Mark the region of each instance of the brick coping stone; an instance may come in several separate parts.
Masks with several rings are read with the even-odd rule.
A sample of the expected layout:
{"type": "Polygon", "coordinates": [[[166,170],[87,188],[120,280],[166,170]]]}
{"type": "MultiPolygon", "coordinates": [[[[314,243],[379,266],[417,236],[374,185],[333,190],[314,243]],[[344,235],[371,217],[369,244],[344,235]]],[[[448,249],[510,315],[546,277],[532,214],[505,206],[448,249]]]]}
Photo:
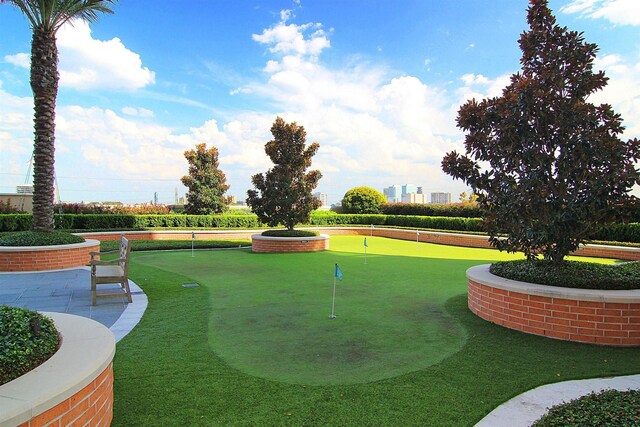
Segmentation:
{"type": "Polygon", "coordinates": [[[329,244],[330,236],[326,234],[320,234],[319,236],[297,237],[284,237],[264,236],[260,234],[251,234],[252,244],[252,252],[257,253],[281,253],[304,252],[310,252],[323,251],[329,249],[329,244]]]}
{"type": "MultiPolygon", "coordinates": [[[[46,316],[52,318],[61,336],[61,346],[53,356],[38,367],[22,376],[0,386],[0,426],[11,426],[26,425],[34,418],[67,401],[72,403],[75,396],[110,369],[115,352],[115,339],[113,333],[105,326],[88,318],[62,313],[44,312],[46,316]]],[[[106,415],[110,421],[112,414],[112,406],[106,415]]],[[[106,391],[112,395],[112,383],[108,382],[111,390],[106,391]]]]}
{"type": "Polygon", "coordinates": [[[53,251],[58,250],[62,251],[71,249],[75,249],[91,247],[95,246],[97,244],[99,245],[100,241],[92,239],[85,239],[85,242],[76,243],[72,244],[56,245],[40,246],[0,246],[0,252],[30,252],[53,251]]]}

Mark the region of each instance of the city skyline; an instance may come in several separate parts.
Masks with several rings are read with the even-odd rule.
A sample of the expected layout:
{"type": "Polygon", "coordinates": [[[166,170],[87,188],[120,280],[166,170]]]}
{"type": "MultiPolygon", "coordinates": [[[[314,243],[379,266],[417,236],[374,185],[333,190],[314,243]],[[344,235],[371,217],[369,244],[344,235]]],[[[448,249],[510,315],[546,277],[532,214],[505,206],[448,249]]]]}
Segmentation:
{"type": "MultiPolygon", "coordinates": [[[[444,0],[395,2],[271,1],[265,2],[219,3],[187,8],[162,0],[153,10],[138,2],[117,3],[114,14],[102,16],[96,24],[75,23],[62,29],[58,36],[61,81],[57,112],[56,170],[61,200],[69,202],[119,200],[128,203],[147,201],[158,195],[159,203],[172,203],[176,186],[185,193],[178,179],[188,172],[183,152],[202,142],[218,147],[221,167],[231,186],[228,194],[245,200],[251,176],[271,167],[263,146],[271,137],[269,130],[277,115],[305,126],[308,143],[319,141],[320,149],[311,167],[324,173],[317,190],[328,195],[329,204],[338,202],[349,188],[364,185],[381,190],[391,182],[429,182],[429,191],[450,192],[454,197],[469,188],[440,171],[441,156],[453,149],[463,151],[463,133],[454,126],[458,107],[468,99],[498,95],[519,66],[518,36],[526,28],[526,1],[501,0],[484,4],[468,0],[452,3],[444,0]]],[[[629,0],[551,0],[549,4],[560,24],[585,33],[585,39],[601,48],[594,68],[606,71],[610,85],[590,101],[611,103],[624,120],[625,138],[640,137],[640,42],[637,36],[640,23],[640,2],[629,0]]],[[[8,193],[27,180],[33,142],[32,102],[28,76],[30,33],[27,20],[14,8],[4,3],[0,11],[0,193],[8,193]]]]}

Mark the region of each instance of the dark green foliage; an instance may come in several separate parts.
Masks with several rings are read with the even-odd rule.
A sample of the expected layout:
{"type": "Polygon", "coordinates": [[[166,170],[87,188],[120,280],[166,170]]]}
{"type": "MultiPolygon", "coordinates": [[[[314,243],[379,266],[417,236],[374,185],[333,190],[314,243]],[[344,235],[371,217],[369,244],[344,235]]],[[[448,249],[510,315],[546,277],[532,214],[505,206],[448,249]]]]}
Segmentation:
{"type": "MultiPolygon", "coordinates": [[[[246,247],[251,245],[250,240],[206,240],[202,238],[197,238],[194,240],[130,240],[131,248],[132,251],[145,251],[191,249],[192,245],[196,249],[238,248],[239,246],[246,247]]],[[[101,241],[99,250],[104,251],[117,250],[120,246],[120,241],[101,241]]]]}
{"type": "Polygon", "coordinates": [[[640,223],[621,223],[617,224],[609,224],[590,237],[594,240],[620,242],[627,242],[640,243],[640,223]]]}
{"type": "Polygon", "coordinates": [[[346,192],[342,200],[342,212],[346,214],[352,213],[357,214],[377,214],[381,213],[380,206],[387,201],[384,195],[371,187],[361,186],[350,189],[346,192]]]}
{"type": "Polygon", "coordinates": [[[402,215],[388,215],[386,220],[385,225],[418,228],[422,228],[442,230],[469,231],[477,232],[484,231],[482,219],[476,218],[466,218],[444,217],[412,216],[402,215]]]}
{"type": "Polygon", "coordinates": [[[22,232],[11,233],[0,237],[0,246],[48,246],[81,243],[86,240],[82,237],[65,232],[59,231],[46,232],[24,231],[22,232]]]}
{"type": "Polygon", "coordinates": [[[30,371],[51,357],[58,348],[59,337],[52,320],[34,311],[21,308],[2,305],[0,311],[0,386],[30,371]]]}
{"type": "Polygon", "coordinates": [[[640,183],[640,172],[635,165],[640,155],[640,140],[621,141],[618,136],[623,132],[622,119],[607,103],[596,106],[586,101],[590,95],[606,86],[607,80],[603,72],[593,73],[593,63],[598,47],[594,44],[586,43],[582,34],[558,26],[545,0],[532,0],[528,12],[529,31],[522,34],[520,40],[522,73],[511,76],[511,84],[503,90],[502,96],[481,101],[471,100],[460,108],[456,124],[467,133],[465,140],[466,156],[452,151],[442,161],[443,170],[448,174],[467,183],[479,197],[478,202],[485,211],[485,225],[493,245],[502,250],[523,251],[530,259],[541,253],[545,258],[558,262],[606,224],[622,220],[631,213],[639,199],[629,193],[635,183],[640,183]],[[497,238],[499,233],[507,233],[508,239],[497,238]]]}
{"type": "Polygon", "coordinates": [[[32,219],[32,215],[28,214],[0,214],[0,232],[13,231],[25,231],[31,229],[32,219]]]}
{"type": "Polygon", "coordinates": [[[262,233],[263,236],[272,237],[315,237],[319,235],[319,233],[314,231],[302,230],[267,230],[262,233]]]}
{"type": "Polygon", "coordinates": [[[324,212],[322,213],[315,213],[311,216],[310,223],[312,225],[324,226],[339,225],[349,225],[353,224],[360,225],[383,225],[386,223],[387,215],[369,214],[338,214],[331,212],[328,213],[324,212]]]}
{"type": "Polygon", "coordinates": [[[640,390],[619,391],[610,389],[597,393],[592,393],[569,402],[552,407],[548,413],[534,423],[533,427],[568,427],[601,426],[631,427],[640,425],[640,390]]]}
{"type": "Polygon", "coordinates": [[[482,218],[482,212],[479,206],[474,203],[431,204],[391,203],[393,204],[385,204],[381,205],[381,213],[389,215],[407,215],[428,216],[451,217],[482,218]]]}
{"type": "Polygon", "coordinates": [[[640,262],[637,261],[611,265],[566,260],[559,264],[546,260],[520,260],[514,261],[497,262],[491,265],[490,272],[498,276],[513,280],[552,286],[587,289],[619,290],[640,289],[640,262]]]}
{"type": "Polygon", "coordinates": [[[55,205],[55,211],[67,214],[169,214],[170,212],[169,208],[165,205],[147,205],[125,206],[121,204],[103,204],[64,203],[55,205]]]}
{"type": "Polygon", "coordinates": [[[226,183],[226,175],[219,169],[218,152],[216,147],[211,147],[207,150],[206,143],[196,144],[196,150],[188,150],[183,153],[189,164],[189,175],[181,177],[181,181],[188,189],[186,196],[185,212],[189,214],[203,215],[223,213],[228,210],[228,198],[223,195],[230,188],[226,183]]]}
{"type": "Polygon", "coordinates": [[[288,125],[282,118],[277,117],[271,129],[274,139],[265,144],[265,152],[275,165],[264,174],[257,174],[252,177],[252,182],[255,188],[248,191],[247,203],[262,222],[272,227],[283,225],[291,231],[296,224],[308,222],[312,211],[320,207],[321,202],[313,197],[312,192],[316,187],[322,175],[318,170],[307,171],[320,145],[315,142],[306,147],[306,133],[303,126],[299,126],[294,122],[288,125]]]}

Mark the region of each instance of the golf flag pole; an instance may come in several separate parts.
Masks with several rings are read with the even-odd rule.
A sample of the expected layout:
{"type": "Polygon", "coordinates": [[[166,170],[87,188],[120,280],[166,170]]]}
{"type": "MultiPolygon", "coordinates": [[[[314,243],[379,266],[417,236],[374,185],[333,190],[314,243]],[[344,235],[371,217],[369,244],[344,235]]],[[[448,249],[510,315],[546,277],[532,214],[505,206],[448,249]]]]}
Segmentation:
{"type": "Polygon", "coordinates": [[[194,246],[195,234],[196,233],[192,232],[192,257],[194,257],[194,246]]]}
{"type": "Polygon", "coordinates": [[[368,246],[366,236],[364,239],[364,251],[365,259],[364,264],[367,264],[367,250],[368,246]]]}
{"type": "Polygon", "coordinates": [[[338,278],[341,282],[343,278],[342,272],[339,267],[337,263],[336,262],[335,267],[333,289],[332,311],[330,316],[327,316],[331,319],[335,319],[336,317],[334,313],[335,313],[335,304],[336,286],[337,280],[338,278]]]}
{"type": "Polygon", "coordinates": [[[420,232],[418,231],[416,231],[416,250],[420,249],[419,248],[419,242],[420,232]]]}

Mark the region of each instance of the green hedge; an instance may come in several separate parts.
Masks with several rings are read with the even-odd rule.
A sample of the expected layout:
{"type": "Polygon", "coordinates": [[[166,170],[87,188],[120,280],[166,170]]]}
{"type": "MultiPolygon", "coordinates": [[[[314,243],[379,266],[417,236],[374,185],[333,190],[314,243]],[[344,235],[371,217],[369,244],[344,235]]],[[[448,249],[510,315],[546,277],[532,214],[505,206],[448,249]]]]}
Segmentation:
{"type": "MultiPolygon", "coordinates": [[[[159,215],[105,214],[65,214],[54,216],[57,230],[104,230],[113,229],[117,230],[155,228],[256,228],[264,226],[254,214],[192,215],[159,215]]],[[[465,213],[458,217],[447,215],[369,214],[339,214],[332,212],[316,212],[311,215],[310,224],[317,226],[362,225],[393,226],[455,231],[484,232],[481,218],[467,217],[465,213]]],[[[619,242],[640,243],[640,223],[611,225],[592,236],[592,240],[619,242]]],[[[0,214],[0,232],[25,231],[31,229],[31,214],[0,214]]],[[[423,209],[434,209],[434,207],[448,205],[426,205],[390,204],[384,206],[402,209],[408,206],[427,206],[423,209]]],[[[452,209],[467,209],[468,205],[453,205],[452,209]]]]}
{"type": "Polygon", "coordinates": [[[421,204],[399,203],[385,203],[380,206],[381,213],[388,215],[401,215],[424,216],[476,218],[482,217],[482,211],[476,204],[466,203],[438,204],[421,204]]]}

